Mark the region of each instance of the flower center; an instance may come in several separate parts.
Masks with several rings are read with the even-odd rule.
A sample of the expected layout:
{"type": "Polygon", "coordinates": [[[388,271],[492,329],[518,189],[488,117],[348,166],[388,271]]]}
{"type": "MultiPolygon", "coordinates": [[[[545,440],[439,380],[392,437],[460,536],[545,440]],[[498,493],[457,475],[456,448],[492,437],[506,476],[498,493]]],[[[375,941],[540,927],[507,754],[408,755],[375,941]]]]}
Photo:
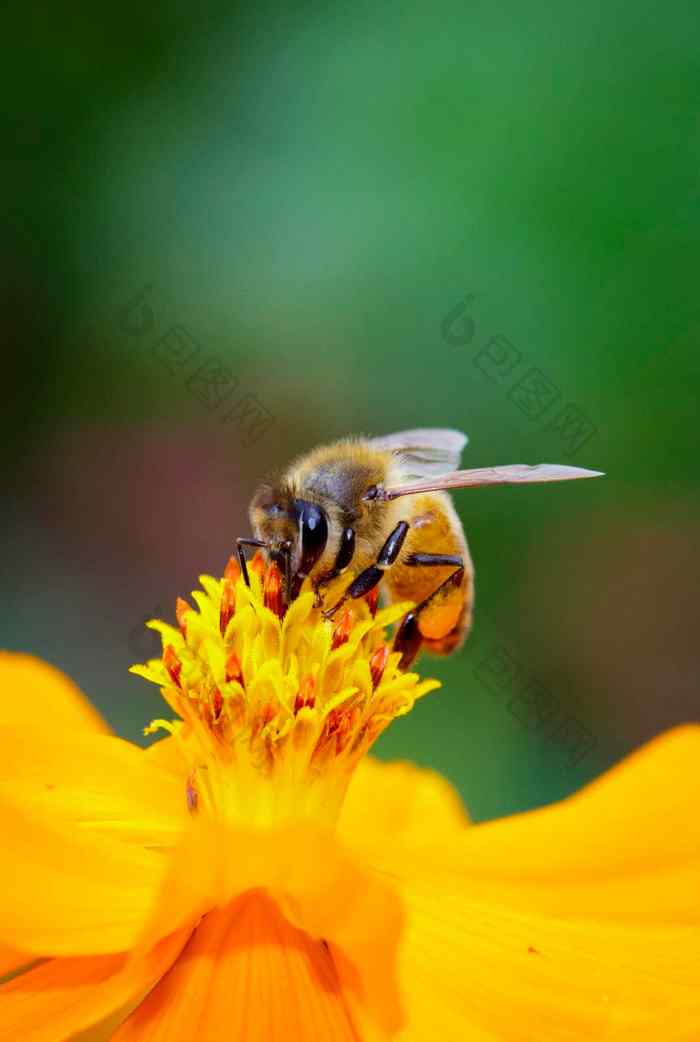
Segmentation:
{"type": "MultiPolygon", "coordinates": [[[[335,822],[355,766],[393,719],[410,711],[416,699],[440,684],[399,670],[400,653],[392,651],[385,629],[406,612],[411,604],[398,604],[377,612],[374,597],[353,601],[333,623],[324,618],[307,580],[299,595],[285,611],[280,573],[258,553],[249,565],[250,588],[243,582],[237,562],[232,557],[220,581],[210,576],[199,577],[203,589],[192,594],[196,607],[179,598],[176,606],[177,628],[156,619],[147,624],[162,634],[163,656],[131,671],[157,684],[178,721],[155,720],[145,733],[164,728],[174,736],[188,770],[183,798],[192,813],[205,812],[247,824],[268,825],[309,819],[329,825],[335,822]]],[[[347,578],[328,588],[327,599],[347,583],[347,578]]]]}

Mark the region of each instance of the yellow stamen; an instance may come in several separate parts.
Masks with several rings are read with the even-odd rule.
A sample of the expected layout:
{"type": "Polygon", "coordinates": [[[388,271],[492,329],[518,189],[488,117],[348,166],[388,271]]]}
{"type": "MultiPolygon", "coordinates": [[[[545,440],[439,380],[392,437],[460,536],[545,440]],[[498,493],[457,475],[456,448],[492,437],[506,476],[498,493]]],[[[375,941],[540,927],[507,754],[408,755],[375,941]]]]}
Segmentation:
{"type": "Polygon", "coordinates": [[[201,576],[202,591],[192,593],[197,608],[178,598],[177,608],[178,629],[155,619],[148,625],[162,634],[163,656],[131,671],[159,685],[167,704],[180,716],[180,722],[154,721],[147,733],[160,727],[172,732],[184,757],[187,782],[182,796],[191,812],[206,812],[240,822],[267,824],[306,819],[334,824],[355,765],[394,718],[409,712],[417,698],[440,685],[399,670],[399,653],[392,653],[385,629],[412,605],[395,605],[375,615],[376,605],[354,600],[335,625],[324,618],[307,580],[295,602],[285,612],[280,572],[257,554],[249,569],[250,589],[242,580],[238,564],[231,558],[222,579],[201,576]]]}

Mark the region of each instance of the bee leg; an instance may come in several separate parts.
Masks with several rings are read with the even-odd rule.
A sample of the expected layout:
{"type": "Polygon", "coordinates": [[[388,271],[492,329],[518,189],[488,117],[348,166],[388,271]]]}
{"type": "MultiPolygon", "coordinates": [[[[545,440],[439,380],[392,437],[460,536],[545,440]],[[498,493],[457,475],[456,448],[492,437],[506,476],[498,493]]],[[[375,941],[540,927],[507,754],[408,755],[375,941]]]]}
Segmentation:
{"type": "Polygon", "coordinates": [[[314,608],[321,608],[323,603],[323,596],[322,589],[334,580],[340,575],[342,570],[334,566],[331,570],[320,577],[313,585],[313,589],[315,596],[314,608]]]}
{"type": "Polygon", "coordinates": [[[241,569],[242,576],[247,587],[250,587],[250,583],[246,559],[243,547],[254,547],[259,548],[268,547],[267,542],[251,538],[237,538],[236,541],[238,558],[241,569]]]}
{"type": "Polygon", "coordinates": [[[322,607],[324,598],[322,590],[327,585],[339,575],[340,573],[334,570],[332,570],[315,582],[313,586],[313,591],[315,595],[314,606],[317,610],[322,607]]]}
{"type": "Polygon", "coordinates": [[[286,541],[280,544],[278,551],[270,551],[270,557],[273,562],[281,568],[283,580],[283,587],[284,609],[286,611],[294,597],[291,567],[291,541],[286,541]]]}
{"type": "Polygon", "coordinates": [[[400,521],[387,538],[375,562],[359,573],[333,608],[323,613],[325,617],[330,619],[348,599],[354,599],[364,596],[377,586],[381,580],[386,570],[394,564],[400,552],[409,529],[409,523],[405,521],[400,521]]]}
{"type": "Polygon", "coordinates": [[[405,615],[393,640],[393,650],[401,652],[402,656],[399,665],[401,669],[406,669],[414,660],[420,649],[423,639],[419,626],[420,613],[425,610],[439,593],[449,588],[460,584],[464,574],[464,561],[459,555],[416,553],[405,559],[404,564],[417,567],[432,567],[451,564],[455,569],[430,595],[405,615]]]}
{"type": "Polygon", "coordinates": [[[350,563],[354,555],[356,537],[355,530],[351,527],[346,527],[343,531],[338,552],[332,569],[318,579],[314,586],[314,590],[316,597],[315,608],[321,607],[323,598],[320,592],[321,588],[329,583],[342,573],[350,563]]]}

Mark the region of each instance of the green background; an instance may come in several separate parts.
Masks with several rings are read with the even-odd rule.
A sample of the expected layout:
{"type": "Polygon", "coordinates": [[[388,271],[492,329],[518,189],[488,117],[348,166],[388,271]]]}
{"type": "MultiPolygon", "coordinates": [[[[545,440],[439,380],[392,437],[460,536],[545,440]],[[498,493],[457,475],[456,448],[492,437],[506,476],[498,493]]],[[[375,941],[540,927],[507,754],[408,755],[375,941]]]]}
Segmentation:
{"type": "Polygon", "coordinates": [[[605,479],[546,487],[462,491],[455,496],[477,568],[477,621],[470,643],[454,659],[422,663],[445,684],[380,740],[379,753],[435,766],[457,783],[475,817],[488,818],[562,797],[662,729],[698,716],[697,548],[700,515],[697,477],[700,35],[696,3],[510,3],[304,4],[296,6],[188,4],[18,5],[9,19],[3,62],[6,232],[0,246],[5,305],[0,316],[5,352],[2,644],[41,655],[71,673],[121,733],[136,739],[160,702],[126,667],[154,650],[142,620],[171,608],[205,570],[220,574],[236,535],[247,533],[246,506],[257,482],[298,452],[338,436],[430,425],[458,426],[471,436],[464,464],[570,462],[606,471],[605,479]],[[271,417],[261,436],[199,399],[194,374],[210,362],[228,366],[237,390],[271,417]],[[184,331],[197,359],[177,369],[167,362],[174,327],[184,331]],[[557,417],[571,405],[590,435],[578,449],[557,417]],[[513,666],[512,682],[494,682],[498,662],[513,666]],[[512,369],[492,364],[505,342],[512,369]],[[525,394],[534,379],[547,394],[525,394]]]}

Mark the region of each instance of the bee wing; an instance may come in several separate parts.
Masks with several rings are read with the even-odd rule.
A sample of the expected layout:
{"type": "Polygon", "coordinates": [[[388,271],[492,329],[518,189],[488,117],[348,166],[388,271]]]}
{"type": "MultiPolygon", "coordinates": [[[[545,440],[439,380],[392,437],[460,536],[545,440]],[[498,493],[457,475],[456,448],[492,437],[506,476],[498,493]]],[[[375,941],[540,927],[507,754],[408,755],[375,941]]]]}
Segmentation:
{"type": "Polygon", "coordinates": [[[371,447],[380,451],[390,452],[400,460],[403,476],[407,479],[421,480],[458,469],[462,450],[468,441],[467,434],[451,429],[428,428],[403,431],[370,440],[371,447]]]}
{"type": "Polygon", "coordinates": [[[454,471],[423,480],[408,482],[386,488],[372,489],[366,498],[386,500],[392,500],[401,496],[416,494],[434,491],[476,486],[551,482],[603,476],[603,472],[565,465],[549,464],[529,465],[518,464],[454,471]]]}

